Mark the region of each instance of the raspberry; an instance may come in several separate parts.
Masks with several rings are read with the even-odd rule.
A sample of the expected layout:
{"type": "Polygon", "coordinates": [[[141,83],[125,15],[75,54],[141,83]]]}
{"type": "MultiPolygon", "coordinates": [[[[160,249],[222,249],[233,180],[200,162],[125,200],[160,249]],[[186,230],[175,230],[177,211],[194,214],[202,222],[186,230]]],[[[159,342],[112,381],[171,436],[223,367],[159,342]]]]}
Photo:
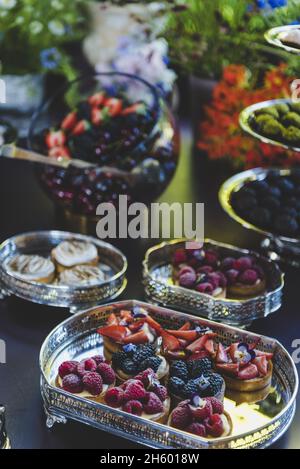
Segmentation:
{"type": "Polygon", "coordinates": [[[143,407],[142,403],[137,400],[130,400],[123,405],[123,411],[127,412],[131,414],[140,416],[141,415],[143,411],[143,407]]]}
{"type": "Polygon", "coordinates": [[[234,262],[233,269],[237,270],[240,272],[242,272],[248,269],[251,269],[253,262],[251,257],[245,256],[243,257],[241,257],[234,262]]]}
{"type": "Polygon", "coordinates": [[[226,257],[228,258],[224,258],[221,264],[222,269],[226,271],[232,269],[235,261],[236,260],[232,257],[226,257]]]}
{"type": "Polygon", "coordinates": [[[167,399],[168,395],[168,393],[166,387],[161,385],[159,385],[154,387],[153,392],[158,396],[161,401],[162,402],[163,402],[167,399]]]}
{"type": "Polygon", "coordinates": [[[196,281],[196,273],[194,272],[186,272],[179,277],[179,282],[180,286],[184,287],[189,288],[193,287],[196,281]]]}
{"type": "Polygon", "coordinates": [[[66,376],[72,374],[77,374],[77,368],[78,362],[76,361],[66,361],[61,364],[58,371],[59,376],[63,379],[66,376]]]}
{"type": "Polygon", "coordinates": [[[214,437],[221,437],[224,431],[224,427],[223,422],[219,414],[213,414],[209,419],[205,420],[205,426],[208,433],[214,437]]]}
{"type": "Polygon", "coordinates": [[[215,287],[210,283],[206,282],[197,285],[196,289],[198,292],[210,295],[213,293],[215,287]]]}
{"type": "Polygon", "coordinates": [[[100,363],[97,368],[97,374],[98,372],[101,376],[104,384],[110,385],[114,383],[116,378],[115,373],[111,366],[105,363],[100,363]]]}
{"type": "Polygon", "coordinates": [[[226,271],[226,275],[228,282],[230,285],[234,285],[236,282],[239,275],[239,271],[238,271],[234,269],[229,269],[231,270],[226,271]]]}
{"type": "Polygon", "coordinates": [[[200,397],[196,395],[191,400],[190,409],[191,413],[196,420],[201,421],[202,421],[209,417],[213,414],[212,405],[208,400],[201,399],[200,397]]]}
{"type": "Polygon", "coordinates": [[[110,406],[114,408],[118,408],[122,405],[124,397],[124,391],[119,387],[109,389],[106,393],[105,398],[105,402],[110,406]]]}
{"type": "Polygon", "coordinates": [[[194,269],[192,267],[188,266],[185,266],[181,268],[179,272],[178,277],[182,276],[184,274],[189,273],[193,273],[191,274],[195,273],[194,269]]]}
{"type": "Polygon", "coordinates": [[[207,274],[205,275],[212,273],[213,271],[213,267],[211,266],[206,265],[204,266],[203,266],[197,269],[197,273],[202,274],[207,274]]]}
{"type": "Polygon", "coordinates": [[[252,269],[247,269],[240,275],[238,280],[242,283],[248,285],[254,285],[258,279],[258,275],[256,271],[252,269]]]}
{"type": "Polygon", "coordinates": [[[184,249],[177,249],[174,254],[173,261],[175,265],[178,265],[182,263],[186,262],[187,258],[187,257],[186,253],[184,249]]]}
{"type": "Polygon", "coordinates": [[[206,398],[205,400],[210,402],[212,406],[212,410],[214,414],[220,414],[220,415],[224,413],[224,407],[223,403],[214,397],[208,397],[210,398],[206,398]]]}
{"type": "Polygon", "coordinates": [[[185,430],[185,431],[201,437],[206,437],[206,433],[207,434],[205,426],[199,423],[193,422],[195,423],[190,424],[185,430]]]}
{"type": "Polygon", "coordinates": [[[124,398],[126,401],[143,399],[146,396],[146,392],[144,388],[139,384],[137,382],[133,381],[127,386],[124,394],[124,398]]]}
{"type": "Polygon", "coordinates": [[[88,372],[95,372],[97,367],[97,366],[96,362],[92,359],[85,359],[87,360],[83,360],[78,364],[77,368],[77,372],[80,377],[82,377],[88,372]]]}
{"type": "Polygon", "coordinates": [[[192,417],[189,409],[188,406],[180,405],[172,412],[171,419],[171,423],[173,427],[183,430],[184,429],[189,425],[192,419],[192,417]]]}
{"type": "Polygon", "coordinates": [[[205,256],[205,264],[212,266],[216,266],[218,262],[218,254],[216,252],[212,251],[206,251],[205,256]]]}
{"type": "Polygon", "coordinates": [[[101,363],[105,362],[105,358],[103,356],[99,355],[92,357],[92,361],[93,360],[95,361],[97,366],[101,363]]]}
{"type": "Polygon", "coordinates": [[[157,395],[152,392],[146,394],[145,399],[144,410],[147,414],[151,415],[159,413],[163,411],[164,407],[161,401],[157,395]]]}
{"type": "Polygon", "coordinates": [[[152,378],[153,379],[157,378],[155,372],[150,368],[147,369],[141,372],[137,375],[135,379],[141,381],[145,387],[148,387],[150,383],[150,379],[152,378]]]}
{"type": "Polygon", "coordinates": [[[83,376],[82,380],[84,387],[85,390],[89,392],[92,396],[97,396],[102,393],[103,387],[103,381],[101,377],[98,373],[92,372],[88,372],[83,376]]]}
{"type": "Polygon", "coordinates": [[[83,390],[83,385],[81,380],[77,375],[73,374],[69,374],[63,378],[62,385],[63,389],[68,392],[72,393],[77,394],[81,393],[83,390]]]}

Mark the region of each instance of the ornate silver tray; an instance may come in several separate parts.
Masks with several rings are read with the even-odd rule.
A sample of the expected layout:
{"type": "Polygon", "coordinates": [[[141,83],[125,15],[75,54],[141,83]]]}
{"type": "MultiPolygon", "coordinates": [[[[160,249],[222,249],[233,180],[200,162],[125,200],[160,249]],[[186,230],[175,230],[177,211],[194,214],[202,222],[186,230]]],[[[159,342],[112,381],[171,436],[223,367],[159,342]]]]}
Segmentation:
{"type": "Polygon", "coordinates": [[[98,239],[68,232],[54,231],[40,231],[17,235],[9,239],[0,245],[0,296],[4,297],[11,294],[29,301],[50,306],[70,308],[71,312],[75,312],[100,303],[114,299],[120,295],[126,287],[127,281],[125,276],[127,269],[127,261],[124,255],[117,249],[113,246],[98,239]],[[105,272],[105,280],[96,285],[90,286],[77,287],[61,286],[53,284],[44,284],[22,280],[14,276],[7,272],[6,266],[10,259],[16,255],[21,254],[39,254],[48,256],[53,248],[58,244],[63,241],[72,239],[83,241],[92,242],[98,249],[100,261],[99,267],[105,272]]]}
{"type": "Polygon", "coordinates": [[[300,267],[300,239],[296,239],[278,235],[259,228],[240,217],[233,208],[231,202],[232,194],[240,189],[245,184],[251,181],[265,179],[269,172],[279,171],[277,172],[283,176],[289,176],[293,170],[289,169],[273,169],[256,168],[254,169],[245,171],[237,174],[227,180],[221,187],[219,194],[219,199],[222,207],[229,216],[244,227],[244,228],[252,230],[264,236],[265,238],[262,242],[262,247],[268,256],[270,258],[275,261],[280,261],[287,263],[296,267],[300,267]]]}
{"type": "Polygon", "coordinates": [[[273,45],[286,51],[293,54],[300,55],[300,46],[299,48],[295,47],[291,44],[286,44],[281,41],[280,37],[281,33],[284,33],[296,30],[300,30],[300,26],[299,24],[297,25],[292,25],[276,27],[271,29],[265,33],[265,38],[269,44],[273,45]]]}
{"type": "Polygon", "coordinates": [[[265,317],[281,308],[284,277],[277,265],[269,260],[260,256],[256,253],[240,249],[236,247],[206,239],[205,246],[214,248],[221,252],[225,257],[238,254],[243,255],[250,254],[258,258],[267,275],[268,292],[255,298],[242,300],[220,299],[175,285],[172,280],[172,266],[170,261],[175,250],[184,245],[185,241],[175,241],[163,243],[148,250],[144,262],[144,281],[146,296],[157,304],[183,310],[195,315],[205,317],[209,319],[240,327],[244,327],[251,324],[253,320],[265,317]]]}
{"type": "Polygon", "coordinates": [[[47,420],[47,425],[50,429],[55,423],[66,423],[68,419],[75,420],[153,448],[161,448],[228,449],[265,448],[272,444],[285,433],[293,419],[295,411],[295,400],[298,388],[298,375],[292,359],[282,345],[274,339],[261,336],[220,324],[197,318],[181,313],[133,300],[104,305],[69,318],[53,330],[43,344],[40,355],[41,389],[47,420]],[[259,346],[261,350],[274,352],[274,370],[272,384],[264,396],[257,396],[251,400],[237,396],[227,395],[224,406],[233,419],[233,434],[225,438],[206,440],[161,424],[154,423],[139,417],[131,415],[110,407],[77,397],[53,386],[54,382],[61,361],[73,359],[79,360],[102,352],[102,337],[95,331],[104,323],[111,312],[131,308],[136,305],[140,305],[148,309],[152,316],[165,327],[176,328],[188,320],[200,325],[209,326],[226,345],[233,341],[252,342],[260,339],[259,346]]]}
{"type": "Polygon", "coordinates": [[[288,104],[292,102],[292,99],[276,99],[274,100],[270,100],[258,103],[250,106],[246,108],[241,112],[239,120],[240,125],[245,132],[258,139],[262,142],[268,144],[279,146],[283,148],[292,150],[296,152],[300,152],[300,147],[293,146],[277,140],[272,139],[262,135],[252,128],[250,123],[251,119],[256,111],[278,104],[286,103],[288,104]]]}

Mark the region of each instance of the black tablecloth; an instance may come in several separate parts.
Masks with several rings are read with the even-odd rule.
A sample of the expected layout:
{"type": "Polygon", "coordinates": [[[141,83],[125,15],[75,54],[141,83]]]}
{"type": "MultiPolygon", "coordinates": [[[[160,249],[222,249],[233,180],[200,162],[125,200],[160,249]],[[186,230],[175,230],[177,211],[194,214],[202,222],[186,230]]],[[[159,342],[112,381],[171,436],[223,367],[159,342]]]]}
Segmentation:
{"type": "MultiPolygon", "coordinates": [[[[13,448],[98,448],[113,449],[137,448],[137,445],[91,428],[72,422],[62,425],[56,425],[51,431],[46,429],[45,420],[39,388],[39,373],[38,358],[41,345],[48,333],[59,323],[68,317],[68,311],[34,305],[15,298],[10,298],[0,302],[0,338],[6,342],[7,352],[7,365],[0,365],[0,400],[7,408],[7,427],[13,448]]],[[[220,183],[227,178],[230,172],[227,167],[216,163],[207,163],[204,158],[194,153],[193,142],[189,128],[182,125],[183,141],[180,164],[176,175],[172,183],[160,200],[186,202],[205,202],[205,233],[207,237],[249,248],[259,248],[261,239],[248,232],[229,219],[219,206],[217,194],[220,183]]],[[[2,240],[15,234],[31,230],[61,228],[56,219],[53,205],[43,193],[36,180],[32,168],[23,163],[6,161],[0,161],[0,236],[2,240]]],[[[291,345],[293,340],[300,337],[300,314],[298,307],[299,272],[288,270],[286,278],[286,285],[283,306],[280,311],[264,320],[257,321],[250,327],[253,331],[277,338],[292,353],[291,345]]],[[[127,241],[121,247],[129,259],[128,287],[121,299],[144,299],[141,281],[141,264],[146,248],[154,242],[127,241]]],[[[275,445],[279,448],[300,448],[300,408],[288,433],[275,445]]]]}

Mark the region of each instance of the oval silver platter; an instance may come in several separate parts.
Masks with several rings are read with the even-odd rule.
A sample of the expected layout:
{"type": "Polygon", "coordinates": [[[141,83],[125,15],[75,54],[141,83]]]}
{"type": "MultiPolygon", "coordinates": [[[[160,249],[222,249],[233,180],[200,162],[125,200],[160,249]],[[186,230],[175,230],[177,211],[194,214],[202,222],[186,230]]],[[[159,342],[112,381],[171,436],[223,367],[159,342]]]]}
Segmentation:
{"type": "Polygon", "coordinates": [[[92,237],[67,232],[57,231],[39,231],[18,235],[7,240],[0,245],[0,288],[2,295],[11,294],[34,303],[42,304],[50,306],[70,308],[71,312],[77,312],[91,306],[115,299],[121,294],[126,287],[127,281],[125,276],[127,269],[127,261],[125,256],[117,249],[113,246],[109,244],[92,237]],[[89,242],[93,243],[98,249],[100,261],[99,266],[105,275],[105,280],[96,285],[75,287],[63,286],[52,284],[43,284],[19,279],[7,272],[6,266],[13,257],[19,254],[38,254],[44,256],[49,256],[52,249],[61,242],[67,240],[75,240],[89,242]]]}
{"type": "Polygon", "coordinates": [[[154,448],[228,449],[267,448],[285,433],[292,421],[295,413],[295,400],[298,389],[298,375],[292,359],[288,353],[278,341],[234,328],[167,309],[133,300],[129,300],[101,306],[79,314],[68,319],[55,328],[45,340],[40,352],[41,389],[47,420],[47,425],[50,429],[55,423],[66,423],[68,419],[75,420],[132,441],[154,448]],[[249,392],[246,396],[226,394],[225,405],[233,420],[233,433],[230,437],[208,440],[203,439],[165,425],[155,423],[141,417],[131,415],[122,411],[78,397],[53,386],[61,362],[68,360],[79,360],[103,352],[103,339],[95,330],[105,323],[110,313],[117,313],[122,309],[129,309],[134,306],[141,306],[147,309],[154,318],[167,328],[177,328],[188,320],[195,324],[210,327],[226,345],[234,341],[249,342],[259,341],[259,349],[274,353],[274,368],[272,384],[265,394],[256,395],[249,399],[249,392]]]}
{"type": "Polygon", "coordinates": [[[275,27],[269,30],[265,33],[265,38],[269,44],[271,44],[288,52],[293,54],[300,55],[300,45],[299,48],[293,46],[293,44],[284,43],[280,38],[280,34],[290,32],[296,30],[300,30],[300,24],[297,25],[291,25],[285,26],[275,27]]]}
{"type": "Polygon", "coordinates": [[[239,216],[233,208],[231,202],[232,194],[237,191],[248,182],[265,179],[270,171],[277,171],[280,175],[285,176],[291,175],[292,169],[280,169],[272,168],[268,169],[260,168],[255,168],[237,174],[228,179],[221,187],[219,193],[219,200],[224,211],[233,219],[245,228],[252,230],[264,236],[265,240],[263,241],[262,246],[270,258],[277,261],[281,261],[287,263],[296,267],[300,267],[300,239],[287,237],[278,235],[259,228],[239,216]]]}
{"type": "Polygon", "coordinates": [[[286,149],[292,150],[296,152],[300,152],[300,147],[293,146],[277,140],[272,139],[262,135],[252,128],[250,123],[251,119],[256,111],[278,104],[282,104],[284,103],[288,104],[292,102],[292,99],[276,99],[274,100],[270,100],[258,103],[250,106],[246,108],[241,112],[239,120],[240,125],[245,132],[254,137],[258,139],[262,142],[268,144],[279,146],[286,149]]]}
{"type": "Polygon", "coordinates": [[[172,268],[171,261],[174,251],[185,244],[185,240],[166,242],[152,248],[147,251],[144,262],[144,281],[146,297],[154,303],[185,311],[195,315],[205,317],[209,319],[240,327],[245,327],[257,319],[265,317],[281,308],[284,277],[278,266],[273,262],[252,252],[229,245],[206,239],[204,243],[205,247],[218,250],[224,257],[248,255],[252,255],[258,258],[266,273],[268,289],[266,293],[254,298],[242,300],[226,299],[216,299],[209,295],[175,285],[172,279],[172,268]]]}

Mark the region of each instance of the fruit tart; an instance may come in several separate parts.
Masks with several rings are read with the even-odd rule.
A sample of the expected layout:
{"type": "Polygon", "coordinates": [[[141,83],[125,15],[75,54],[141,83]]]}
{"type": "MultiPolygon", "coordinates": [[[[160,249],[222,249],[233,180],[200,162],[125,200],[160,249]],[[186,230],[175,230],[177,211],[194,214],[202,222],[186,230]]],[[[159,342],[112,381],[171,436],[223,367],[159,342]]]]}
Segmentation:
{"type": "Polygon", "coordinates": [[[161,344],[160,333],[162,327],[154,320],[153,320],[145,309],[136,305],[130,310],[121,310],[119,314],[111,313],[107,321],[106,325],[98,329],[98,333],[103,336],[104,346],[104,355],[107,360],[111,361],[113,353],[122,352],[124,345],[132,344],[137,345],[152,344],[159,353],[161,344]]]}
{"type": "Polygon", "coordinates": [[[57,246],[53,249],[51,255],[52,259],[56,266],[58,273],[60,273],[67,269],[71,269],[77,266],[84,265],[93,266],[97,266],[99,262],[98,251],[95,245],[91,243],[74,240],[70,241],[64,241],[57,246]]]}
{"type": "Polygon", "coordinates": [[[225,388],[225,382],[221,375],[212,371],[213,363],[209,358],[203,358],[187,361],[173,361],[170,367],[170,376],[168,385],[173,407],[177,405],[182,401],[186,399],[191,399],[193,395],[198,394],[201,398],[214,397],[222,401],[224,400],[225,388]]]}
{"type": "Polygon", "coordinates": [[[115,384],[116,378],[115,373],[111,366],[105,361],[104,357],[99,355],[100,356],[94,356],[88,359],[85,359],[80,362],[76,361],[67,361],[62,363],[59,368],[55,383],[57,387],[83,398],[91,400],[100,403],[104,402],[104,396],[108,389],[112,388],[115,384]]]}
{"type": "Polygon", "coordinates": [[[255,258],[250,256],[243,256],[238,258],[228,257],[221,261],[221,269],[227,280],[227,294],[228,298],[239,299],[244,299],[258,296],[266,291],[266,277],[263,269],[257,262],[255,258]]]}
{"type": "Polygon", "coordinates": [[[170,409],[170,399],[166,388],[159,381],[153,370],[148,369],[138,375],[133,379],[128,380],[118,387],[111,388],[106,392],[104,400],[107,405],[116,409],[122,410],[125,412],[142,417],[151,421],[164,424],[167,422],[170,409]]]}
{"type": "Polygon", "coordinates": [[[168,420],[168,425],[172,427],[192,434],[203,438],[212,439],[230,436],[233,429],[233,424],[230,416],[224,409],[222,402],[215,398],[210,397],[203,399],[198,395],[194,395],[191,399],[186,400],[180,403],[171,413],[168,420]]]}
{"type": "Polygon", "coordinates": [[[116,375],[118,382],[124,382],[133,377],[138,373],[150,368],[155,372],[159,380],[164,383],[167,381],[169,374],[169,366],[164,356],[157,355],[155,347],[150,344],[140,345],[128,344],[122,347],[122,351],[115,352],[112,356],[112,365],[116,372],[116,375]]]}
{"type": "Polygon", "coordinates": [[[219,342],[215,359],[215,366],[217,371],[223,375],[227,389],[242,392],[256,392],[270,385],[272,380],[273,365],[272,362],[273,354],[260,351],[256,349],[257,343],[253,344],[241,343],[235,343],[226,348],[219,342]]]}

